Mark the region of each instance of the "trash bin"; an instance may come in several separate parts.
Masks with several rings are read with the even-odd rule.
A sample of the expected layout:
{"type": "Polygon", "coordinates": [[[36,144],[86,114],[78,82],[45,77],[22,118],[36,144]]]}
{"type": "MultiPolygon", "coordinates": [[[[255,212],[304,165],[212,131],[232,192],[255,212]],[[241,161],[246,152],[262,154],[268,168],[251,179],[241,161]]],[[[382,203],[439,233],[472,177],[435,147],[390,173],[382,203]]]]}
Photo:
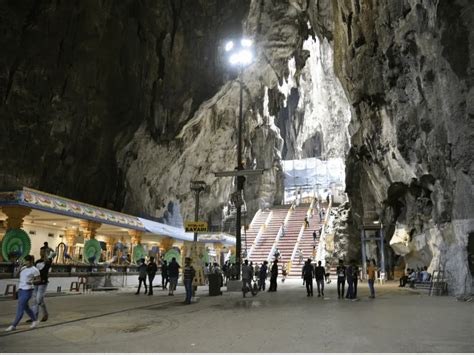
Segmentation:
{"type": "Polygon", "coordinates": [[[221,289],[221,282],[220,275],[218,274],[210,274],[208,275],[209,287],[209,296],[213,296],[222,295],[221,289]]]}

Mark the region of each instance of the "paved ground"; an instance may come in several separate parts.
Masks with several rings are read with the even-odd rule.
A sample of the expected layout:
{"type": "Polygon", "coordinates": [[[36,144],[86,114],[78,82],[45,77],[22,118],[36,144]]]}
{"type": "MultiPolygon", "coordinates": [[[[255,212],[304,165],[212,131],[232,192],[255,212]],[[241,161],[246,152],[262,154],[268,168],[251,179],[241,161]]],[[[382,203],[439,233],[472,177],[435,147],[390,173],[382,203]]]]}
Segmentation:
{"type": "MultiPolygon", "coordinates": [[[[20,324],[15,333],[0,333],[0,352],[472,352],[474,348],[474,303],[457,302],[453,297],[429,297],[390,285],[379,286],[377,290],[378,297],[374,300],[367,298],[368,292],[366,284],[359,287],[360,300],[356,302],[338,300],[333,283],[326,291],[326,298],[308,297],[299,280],[288,280],[276,293],[260,293],[256,296],[243,299],[241,293],[226,293],[222,296],[208,298],[202,289],[199,304],[182,305],[184,289],[180,286],[176,296],[171,297],[159,289],[154,296],[134,296],[133,291],[70,296],[50,297],[46,299],[51,314],[50,320],[31,331],[26,323],[20,324]]],[[[13,319],[16,305],[16,301],[0,301],[0,328],[6,328],[13,319]]]]}

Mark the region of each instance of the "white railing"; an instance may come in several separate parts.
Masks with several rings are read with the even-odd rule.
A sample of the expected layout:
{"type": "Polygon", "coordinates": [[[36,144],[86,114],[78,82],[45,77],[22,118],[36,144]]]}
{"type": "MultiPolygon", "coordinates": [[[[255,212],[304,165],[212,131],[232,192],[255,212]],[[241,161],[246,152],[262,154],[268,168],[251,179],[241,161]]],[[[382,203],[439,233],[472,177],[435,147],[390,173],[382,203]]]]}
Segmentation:
{"type": "Polygon", "coordinates": [[[321,231],[318,248],[317,255],[317,261],[321,261],[323,267],[325,267],[326,253],[326,240],[325,242],[326,236],[326,231],[328,223],[332,223],[334,217],[330,216],[330,212],[332,205],[332,201],[330,200],[326,213],[325,219],[323,223],[323,227],[321,231]]]}
{"type": "Polygon", "coordinates": [[[270,212],[266,219],[264,223],[260,228],[256,236],[248,253],[247,258],[250,259],[251,255],[253,252],[257,244],[259,243],[264,230],[266,229],[272,217],[273,211],[270,211],[270,212]]]}

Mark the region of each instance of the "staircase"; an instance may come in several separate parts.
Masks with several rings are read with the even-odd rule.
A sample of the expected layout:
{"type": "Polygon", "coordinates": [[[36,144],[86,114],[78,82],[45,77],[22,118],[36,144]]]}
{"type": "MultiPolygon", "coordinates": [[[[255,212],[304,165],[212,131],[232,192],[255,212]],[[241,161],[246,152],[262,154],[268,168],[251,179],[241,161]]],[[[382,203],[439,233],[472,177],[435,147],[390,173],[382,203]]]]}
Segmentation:
{"type": "Polygon", "coordinates": [[[249,257],[249,260],[253,261],[254,265],[256,263],[260,264],[264,261],[269,259],[269,255],[280,229],[281,225],[285,218],[288,212],[288,206],[280,206],[283,208],[273,208],[271,212],[272,213],[271,218],[265,229],[263,230],[261,235],[259,239],[253,247],[252,251],[249,257]]]}
{"type": "Polygon", "coordinates": [[[245,247],[247,247],[247,252],[249,256],[253,247],[252,246],[261,228],[263,228],[266,221],[271,212],[270,210],[259,210],[254,217],[249,227],[249,229],[245,231],[242,227],[241,237],[242,235],[242,250],[245,251],[245,247]]]}
{"type": "MultiPolygon", "coordinates": [[[[323,224],[324,218],[322,222],[319,216],[319,212],[316,207],[314,207],[312,216],[310,215],[308,219],[309,223],[309,227],[304,230],[301,238],[297,246],[296,245],[296,250],[301,249],[303,255],[303,259],[301,263],[298,253],[296,252],[292,261],[291,269],[289,275],[291,277],[301,277],[301,273],[305,262],[308,258],[313,258],[313,246],[315,253],[314,257],[317,257],[316,253],[318,249],[319,241],[319,235],[315,242],[313,242],[313,234],[314,230],[319,231],[323,224]]],[[[327,208],[327,204],[324,203],[320,206],[328,213],[327,208]]],[[[302,220],[304,224],[304,215],[303,215],[302,220]]],[[[307,206],[305,213],[309,210],[307,206]]]]}
{"type": "Polygon", "coordinates": [[[280,238],[277,248],[279,249],[280,253],[279,265],[280,269],[283,264],[287,264],[290,260],[301,229],[304,223],[304,219],[309,207],[309,204],[303,204],[291,211],[289,218],[285,226],[285,236],[280,238]]]}

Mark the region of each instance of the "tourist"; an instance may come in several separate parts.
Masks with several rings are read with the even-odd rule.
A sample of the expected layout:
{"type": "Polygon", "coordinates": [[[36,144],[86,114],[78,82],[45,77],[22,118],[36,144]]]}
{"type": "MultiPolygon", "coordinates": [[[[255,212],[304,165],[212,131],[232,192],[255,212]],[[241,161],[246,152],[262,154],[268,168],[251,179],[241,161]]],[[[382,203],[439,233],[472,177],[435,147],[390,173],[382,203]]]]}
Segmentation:
{"type": "Polygon", "coordinates": [[[248,261],[247,258],[242,266],[241,274],[242,276],[242,287],[243,297],[245,298],[247,292],[251,291],[252,288],[251,281],[253,277],[253,270],[251,266],[250,266],[248,261]]]}
{"type": "Polygon", "coordinates": [[[427,266],[424,266],[423,271],[421,271],[421,282],[428,282],[430,277],[430,275],[427,270],[428,269],[427,266]]]}
{"type": "MultiPolygon", "coordinates": [[[[44,297],[47,288],[49,271],[52,264],[52,260],[56,254],[48,247],[46,242],[46,245],[40,249],[40,254],[41,258],[35,262],[35,266],[40,272],[40,281],[34,284],[34,288],[32,296],[32,309],[36,316],[37,320],[39,316],[39,308],[41,307],[43,314],[43,316],[40,322],[44,322],[48,320],[48,312],[44,301],[44,297]]],[[[28,322],[33,322],[32,318],[28,322]]]]}
{"type": "Polygon", "coordinates": [[[281,254],[278,248],[276,248],[274,255],[275,259],[276,259],[278,260],[281,254]]]}
{"type": "Polygon", "coordinates": [[[286,264],[282,264],[282,283],[284,283],[287,275],[287,268],[286,264]]]}
{"type": "Polygon", "coordinates": [[[340,259],[336,270],[337,278],[337,283],[338,299],[340,299],[344,297],[344,293],[346,277],[346,268],[344,265],[343,260],[340,259]]]}
{"type": "Polygon", "coordinates": [[[409,268],[408,267],[407,271],[407,274],[405,274],[404,270],[403,273],[401,277],[400,278],[399,283],[399,287],[405,287],[408,280],[408,276],[406,275],[408,274],[409,275],[411,273],[411,269],[409,268]]]}
{"type": "Polygon", "coordinates": [[[317,234],[315,229],[312,234],[313,238],[313,243],[315,243],[317,238],[317,234]]]}
{"type": "Polygon", "coordinates": [[[284,222],[282,222],[281,225],[281,234],[280,238],[284,238],[285,236],[286,231],[285,228],[284,222]]]}
{"type": "Polygon", "coordinates": [[[353,298],[357,298],[358,282],[360,278],[360,270],[358,266],[354,260],[353,271],[353,298]]]}
{"type": "Polygon", "coordinates": [[[347,292],[345,298],[348,299],[354,299],[354,263],[355,263],[352,259],[346,269],[346,278],[348,285],[347,292]]]}
{"type": "Polygon", "coordinates": [[[298,253],[299,263],[302,263],[304,259],[304,256],[302,251],[300,247],[298,250],[298,253]]]}
{"type": "Polygon", "coordinates": [[[270,281],[270,285],[269,292],[276,292],[277,290],[277,286],[278,268],[278,259],[275,259],[270,272],[271,276],[270,281]]]}
{"type": "Polygon", "coordinates": [[[320,222],[322,222],[323,218],[323,211],[321,210],[319,210],[319,214],[320,222]]]}
{"type": "Polygon", "coordinates": [[[415,270],[416,269],[412,269],[410,274],[408,275],[408,279],[411,288],[414,288],[414,285],[417,279],[417,274],[415,270]]]}
{"type": "Polygon", "coordinates": [[[303,267],[302,272],[302,277],[305,281],[307,293],[307,296],[313,296],[313,284],[312,280],[314,275],[314,269],[312,264],[311,263],[311,259],[308,259],[303,267]]]}
{"type": "Polygon", "coordinates": [[[315,267],[314,273],[316,281],[318,292],[318,297],[323,296],[324,296],[324,279],[326,274],[325,269],[322,265],[322,261],[318,261],[318,266],[315,267]]]}
{"type": "Polygon", "coordinates": [[[266,284],[267,272],[268,267],[267,266],[268,262],[266,261],[265,260],[262,264],[261,268],[260,266],[259,277],[259,291],[261,290],[265,291],[266,284]]]}
{"type": "Polygon", "coordinates": [[[308,229],[310,225],[308,219],[307,215],[304,219],[304,223],[305,227],[303,228],[308,229]]]}
{"type": "Polygon", "coordinates": [[[146,294],[148,293],[147,288],[146,277],[147,279],[147,266],[143,257],[141,260],[140,258],[140,264],[138,268],[139,277],[138,275],[139,283],[138,288],[136,293],[134,294],[139,295],[142,283],[143,283],[145,290],[144,294],[146,294]]]}
{"type": "Polygon", "coordinates": [[[169,283],[168,269],[168,265],[167,260],[163,260],[161,267],[162,286],[163,291],[164,290],[167,289],[168,281],[169,283]]]}
{"type": "Polygon", "coordinates": [[[168,266],[168,274],[170,282],[169,290],[169,294],[167,295],[173,296],[176,289],[177,283],[178,282],[180,265],[177,262],[175,257],[174,256],[168,266]]]}
{"type": "MultiPolygon", "coordinates": [[[[184,304],[189,304],[191,303],[192,293],[193,293],[192,286],[193,280],[195,276],[195,270],[191,264],[191,259],[189,258],[185,258],[185,265],[183,275],[183,280],[185,288],[186,293],[185,300],[184,304]]],[[[171,283],[170,285],[170,290],[171,288],[171,283]]],[[[171,267],[171,262],[170,265],[171,267]]]]}
{"type": "Polygon", "coordinates": [[[376,276],[376,272],[377,270],[375,264],[376,263],[372,260],[369,264],[368,269],[367,267],[368,280],[368,284],[370,292],[370,298],[375,298],[375,292],[374,285],[376,276]]]}
{"type": "Polygon", "coordinates": [[[5,331],[11,331],[15,330],[25,311],[32,320],[31,328],[35,328],[39,323],[37,320],[36,315],[30,308],[28,304],[29,301],[32,296],[34,287],[34,283],[41,282],[40,270],[33,266],[34,262],[34,257],[31,255],[27,255],[24,259],[26,264],[20,268],[19,277],[18,302],[15,320],[5,331]]]}
{"type": "Polygon", "coordinates": [[[148,294],[149,296],[153,295],[153,284],[152,284],[155,277],[156,273],[158,269],[157,265],[154,260],[155,260],[153,256],[151,256],[149,262],[147,266],[147,272],[149,283],[149,290],[148,294]]]}
{"type": "Polygon", "coordinates": [[[224,265],[222,266],[222,270],[224,277],[224,281],[225,285],[227,285],[227,281],[230,275],[229,274],[230,269],[229,268],[228,261],[225,261],[224,265]]]}

